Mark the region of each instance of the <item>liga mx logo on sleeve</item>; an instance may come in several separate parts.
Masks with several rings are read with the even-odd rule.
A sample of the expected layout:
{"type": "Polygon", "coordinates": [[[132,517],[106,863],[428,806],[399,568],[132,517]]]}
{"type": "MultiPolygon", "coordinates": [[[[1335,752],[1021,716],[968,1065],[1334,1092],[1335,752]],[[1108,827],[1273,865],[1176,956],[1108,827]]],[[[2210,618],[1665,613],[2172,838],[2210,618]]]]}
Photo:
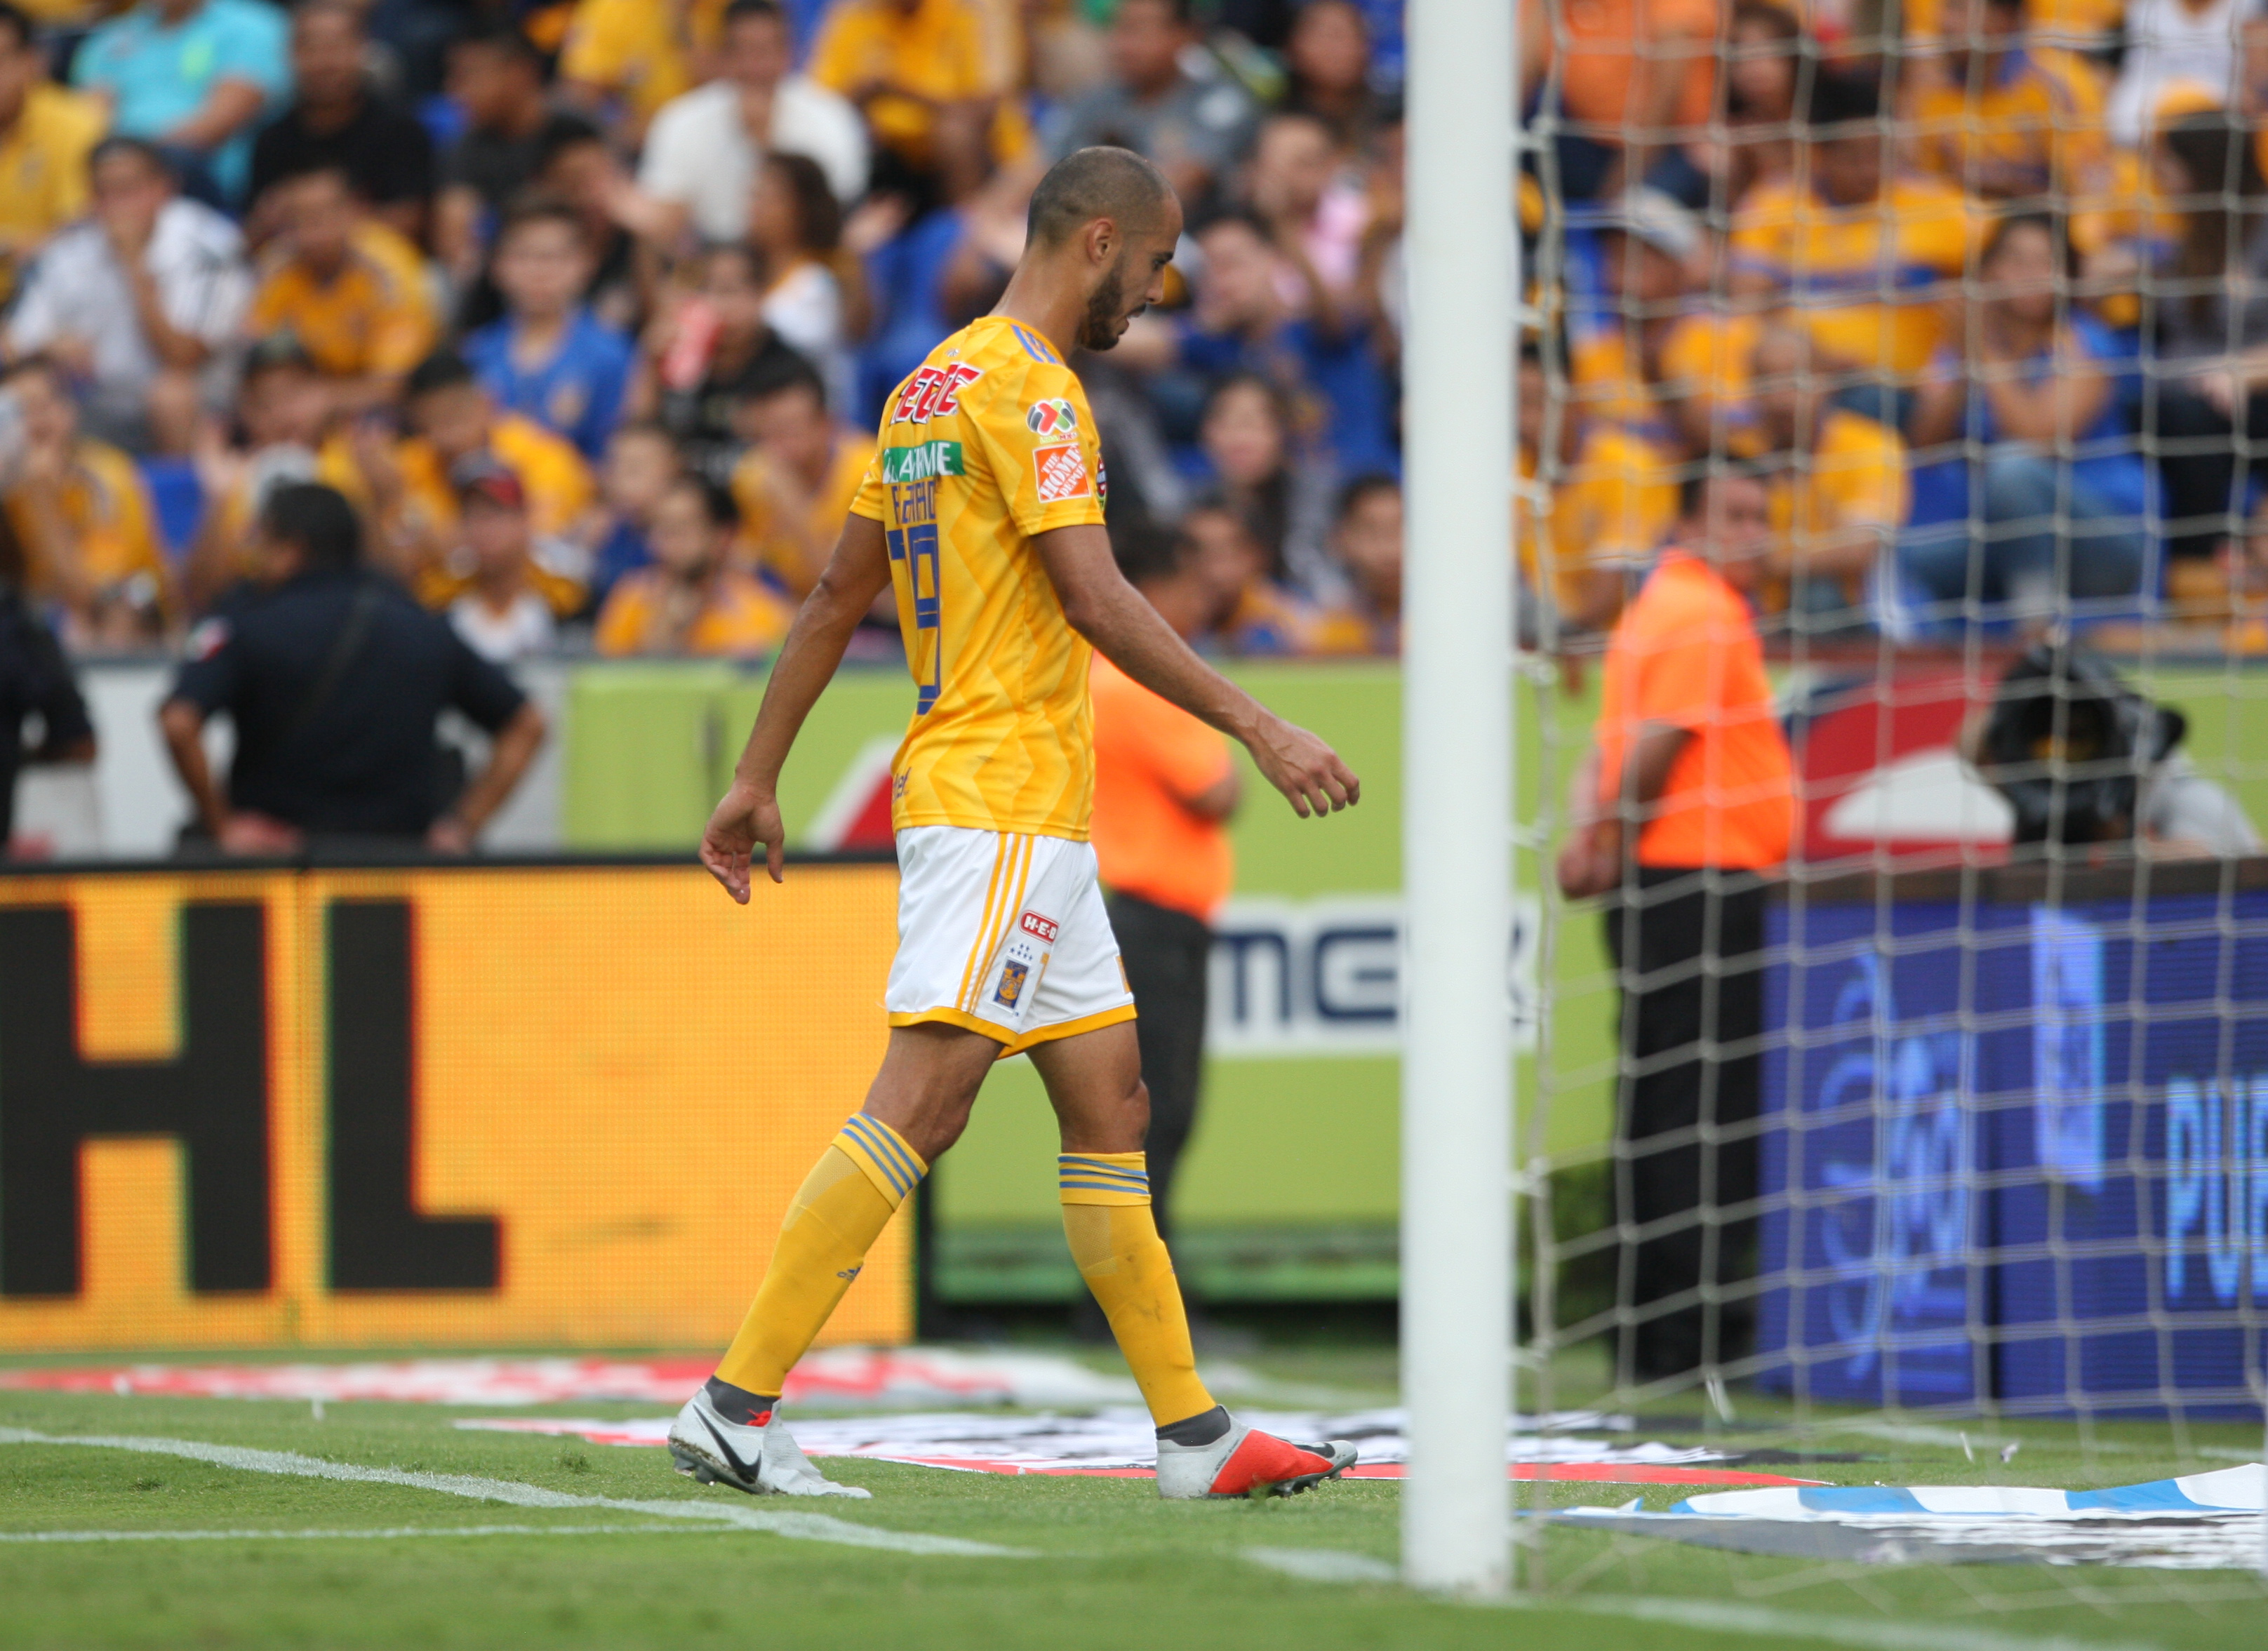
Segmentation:
{"type": "Polygon", "coordinates": [[[1044,439],[1063,439],[1075,436],[1079,425],[1075,410],[1066,399],[1055,398],[1037,402],[1028,409],[1026,420],[1028,429],[1035,435],[1044,439]]]}

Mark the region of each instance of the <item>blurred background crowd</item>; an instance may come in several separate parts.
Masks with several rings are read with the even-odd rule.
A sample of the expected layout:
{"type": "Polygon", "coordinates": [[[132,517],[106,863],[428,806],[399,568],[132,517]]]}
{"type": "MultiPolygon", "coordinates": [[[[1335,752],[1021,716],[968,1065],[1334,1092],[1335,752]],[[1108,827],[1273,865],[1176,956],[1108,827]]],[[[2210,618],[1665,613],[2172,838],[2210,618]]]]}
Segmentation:
{"type": "MultiPolygon", "coordinates": [[[[992,305],[1020,250],[1029,191],[1051,159],[1087,143],[1126,144],[1166,168],[1189,209],[1167,305],[1082,371],[1102,431],[1115,527],[1170,528],[1209,601],[1203,645],[1245,654],[1383,655],[1399,648],[1402,0],[149,0],[123,11],[73,0],[0,3],[0,574],[70,651],[174,647],[251,572],[261,500],[283,482],[321,480],[362,512],[370,556],[498,663],[541,652],[763,656],[831,549],[886,395],[942,336],[992,305]]],[[[1668,532],[1680,475],[1734,453],[1771,473],[1777,546],[1767,623],[1810,638],[1918,641],[2066,615],[2215,648],[2263,645],[2250,593],[2268,558],[2252,519],[2268,457],[2268,17],[2235,0],[1524,0],[1521,221],[1529,315],[1521,358],[1523,627],[1564,652],[1594,647],[1668,532]]],[[[887,656],[896,626],[879,614],[863,645],[887,656]]]]}

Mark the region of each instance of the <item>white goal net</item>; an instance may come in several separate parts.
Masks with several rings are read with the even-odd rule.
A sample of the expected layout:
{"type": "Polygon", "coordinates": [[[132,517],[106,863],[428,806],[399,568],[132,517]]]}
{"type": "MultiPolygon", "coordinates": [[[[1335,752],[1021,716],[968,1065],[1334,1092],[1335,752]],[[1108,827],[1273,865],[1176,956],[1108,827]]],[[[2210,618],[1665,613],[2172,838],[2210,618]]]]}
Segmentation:
{"type": "MultiPolygon", "coordinates": [[[[1848,1520],[1915,1518],[1911,1557],[2051,1557],[2183,1568],[2265,1566],[2259,1522],[2202,1539],[2181,1502],[2257,1508],[2268,1314],[2268,14],[2235,0],[1534,0],[1523,9],[1520,209],[1527,276],[1519,400],[1521,631],[1519,882],[1542,899],[1537,1040],[1518,1078],[1521,1411],[1675,1419],[1719,1444],[1719,1463],[1855,1485],[1924,1463],[1933,1484],[2083,1493],[2047,1525],[1923,1529],[1951,1503],[1908,1478],[1848,1502],[1796,1498],[1808,1536],[1694,1537],[1828,1561],[1867,1558],[1848,1520]],[[2087,1511],[2144,1513],[2155,1495],[2170,1524],[2088,1547],[2087,1511]]],[[[1540,1541],[1534,1580],[1557,1587],[1610,1561],[1540,1541]]],[[[1564,1508],[1569,1487],[1535,1483],[1526,1505],[1564,1508]]]]}

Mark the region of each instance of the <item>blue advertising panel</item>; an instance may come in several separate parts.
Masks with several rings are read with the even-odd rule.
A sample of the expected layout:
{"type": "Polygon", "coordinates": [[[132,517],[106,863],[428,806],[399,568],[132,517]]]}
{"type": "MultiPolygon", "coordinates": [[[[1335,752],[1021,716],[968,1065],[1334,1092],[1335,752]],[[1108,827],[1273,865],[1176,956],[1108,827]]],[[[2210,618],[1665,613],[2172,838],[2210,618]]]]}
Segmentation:
{"type": "Polygon", "coordinates": [[[2260,1363],[2259,1309],[2268,1303],[2268,894],[2183,895],[2031,911],[2032,1023],[2005,1053],[2035,1097],[2029,1116],[2011,1112],[1997,1129],[1994,1211],[2001,1397],[2031,1404],[2122,1408],[2245,1406],[2260,1363]]]}
{"type": "Polygon", "coordinates": [[[2035,1409],[2251,1405],[2268,1301],[2268,892],[2166,894],[2054,904],[2008,897],[1784,904],[1772,915],[1773,965],[1767,973],[1758,1344],[1761,1386],[1837,1404],[1963,1404],[1988,1398],[2035,1409]]]}

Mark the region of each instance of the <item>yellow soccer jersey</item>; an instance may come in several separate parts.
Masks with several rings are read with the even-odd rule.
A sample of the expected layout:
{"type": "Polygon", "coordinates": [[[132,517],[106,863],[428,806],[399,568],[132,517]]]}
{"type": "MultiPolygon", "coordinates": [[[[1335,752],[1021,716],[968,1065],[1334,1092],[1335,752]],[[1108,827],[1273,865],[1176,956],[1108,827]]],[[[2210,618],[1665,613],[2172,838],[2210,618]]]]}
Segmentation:
{"type": "Polygon", "coordinates": [[[894,765],[893,822],[897,829],[941,825],[1083,839],[1088,836],[1093,778],[1088,645],[1070,626],[1032,538],[1061,527],[1103,524],[1105,481],[1094,423],[1081,386],[1049,340],[1007,317],[986,316],[943,341],[887,403],[875,454],[851,510],[885,526],[900,623],[917,691],[916,709],[894,765]]]}
{"type": "Polygon", "coordinates": [[[1925,368],[1939,345],[1945,324],[1937,300],[1964,272],[1969,250],[1982,224],[1981,214],[1959,192],[1932,178],[1905,177],[1886,180],[1878,200],[1856,206],[1836,206],[1789,181],[1773,181],[1753,189],[1734,211],[1728,247],[1736,270],[1771,276],[1821,351],[1843,366],[1909,379],[1925,368]]]}

